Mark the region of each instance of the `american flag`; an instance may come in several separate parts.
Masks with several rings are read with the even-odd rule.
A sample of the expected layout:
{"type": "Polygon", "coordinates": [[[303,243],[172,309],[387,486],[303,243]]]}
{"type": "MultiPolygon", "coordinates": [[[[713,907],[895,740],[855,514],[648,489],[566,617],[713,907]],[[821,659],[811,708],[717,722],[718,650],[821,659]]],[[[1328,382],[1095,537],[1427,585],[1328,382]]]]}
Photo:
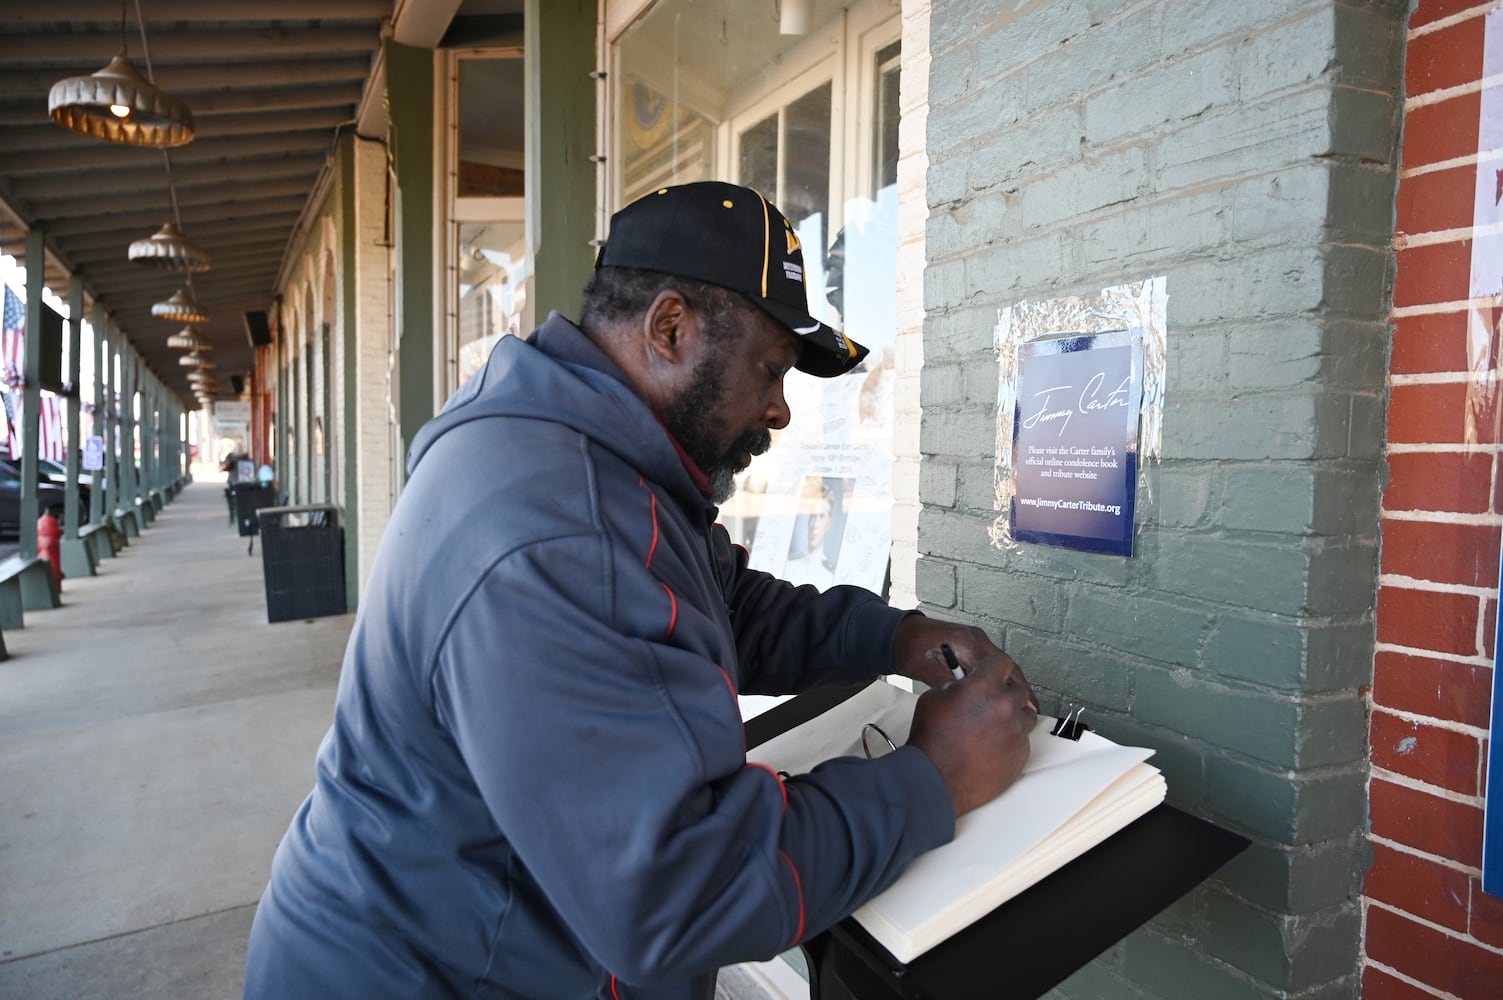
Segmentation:
{"type": "MultiPolygon", "coordinates": [[[[25,307],[18,296],[7,286],[4,290],[3,327],[0,331],[0,382],[9,390],[4,397],[5,420],[8,426],[0,430],[0,439],[4,439],[11,459],[20,459],[22,449],[22,437],[17,431],[22,423],[20,390],[24,382],[24,349],[25,307]]],[[[40,399],[38,431],[38,457],[60,461],[65,460],[64,421],[60,398],[45,392],[40,399]]]]}
{"type": "Polygon", "coordinates": [[[61,462],[66,459],[66,447],[64,439],[64,420],[60,398],[49,393],[44,393],[40,398],[39,443],[38,454],[40,458],[61,462]]]}
{"type": "Polygon", "coordinates": [[[6,386],[16,386],[20,381],[25,369],[24,334],[26,318],[25,306],[14,292],[8,286],[4,288],[3,328],[0,332],[0,378],[6,386]]]}

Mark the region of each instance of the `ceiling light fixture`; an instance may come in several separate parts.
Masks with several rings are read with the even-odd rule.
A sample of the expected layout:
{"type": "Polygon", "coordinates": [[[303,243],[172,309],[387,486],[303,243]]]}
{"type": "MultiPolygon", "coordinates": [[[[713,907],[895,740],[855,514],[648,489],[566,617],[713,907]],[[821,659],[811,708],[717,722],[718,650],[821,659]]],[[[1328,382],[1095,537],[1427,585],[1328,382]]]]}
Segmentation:
{"type": "Polygon", "coordinates": [[[121,52],[105,67],[88,76],[66,78],[54,84],[49,93],[49,113],[53,121],[73,131],[103,140],[131,145],[164,148],[185,144],[194,138],[194,125],[191,111],[185,102],[157,88],[151,81],[151,63],[139,4],[136,0],[136,13],[148,75],[143,78],[128,58],[125,43],[126,3],[122,2],[121,33],[121,52]]]}
{"type": "Polygon", "coordinates": [[[209,318],[207,314],[198,304],[185,287],[177,291],[165,301],[154,304],[151,308],[152,316],[177,322],[192,323],[206,323],[209,318]]]}
{"type": "Polygon", "coordinates": [[[182,330],[167,339],[166,346],[170,348],[193,351],[194,350],[208,349],[210,345],[197,335],[196,329],[185,326],[182,330]]]}
{"type": "MultiPolygon", "coordinates": [[[[131,261],[164,270],[191,272],[208,271],[212,263],[209,254],[182,234],[178,226],[172,223],[165,223],[160,230],[148,238],[131,242],[128,254],[131,261]]],[[[174,208],[174,217],[177,217],[175,190],[172,197],[174,208]]]]}
{"type": "Polygon", "coordinates": [[[205,351],[197,350],[183,355],[179,359],[180,366],[192,368],[199,370],[217,368],[215,363],[205,351]]]}

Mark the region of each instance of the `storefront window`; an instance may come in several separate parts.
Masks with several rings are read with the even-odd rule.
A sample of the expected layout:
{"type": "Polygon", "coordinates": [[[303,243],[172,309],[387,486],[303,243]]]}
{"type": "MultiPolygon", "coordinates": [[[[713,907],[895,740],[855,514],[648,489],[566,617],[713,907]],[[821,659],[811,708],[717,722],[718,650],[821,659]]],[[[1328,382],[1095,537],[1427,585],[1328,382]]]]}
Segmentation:
{"type": "Polygon", "coordinates": [[[524,227],[521,223],[490,223],[459,225],[458,302],[458,360],[460,385],[484,366],[491,350],[502,335],[525,335],[530,331],[526,326],[526,253],[524,227]]]}
{"type": "Polygon", "coordinates": [[[860,370],[830,381],[791,372],[786,386],[794,421],[742,476],[737,494],[721,511],[721,522],[750,553],[752,566],[821,584],[852,583],[882,589],[890,545],[896,266],[896,185],[900,22],[896,9],[884,0],[862,0],[843,6],[815,2],[809,31],[781,35],[776,5],[659,0],[612,41],[611,210],[663,185],[718,178],[754,187],[776,203],[792,224],[803,246],[811,313],[842,328],[872,352],[860,370]]]}
{"type": "Polygon", "coordinates": [[[454,52],[447,55],[452,69],[450,115],[451,201],[448,252],[450,278],[448,296],[449,330],[447,391],[451,392],[482,368],[501,336],[529,334],[534,314],[529,305],[532,267],[527,255],[524,216],[524,63],[520,49],[454,52]]]}
{"type": "Polygon", "coordinates": [[[459,132],[456,193],[460,197],[522,197],[524,192],[523,109],[524,61],[520,58],[463,58],[458,64],[458,104],[459,132]]]}

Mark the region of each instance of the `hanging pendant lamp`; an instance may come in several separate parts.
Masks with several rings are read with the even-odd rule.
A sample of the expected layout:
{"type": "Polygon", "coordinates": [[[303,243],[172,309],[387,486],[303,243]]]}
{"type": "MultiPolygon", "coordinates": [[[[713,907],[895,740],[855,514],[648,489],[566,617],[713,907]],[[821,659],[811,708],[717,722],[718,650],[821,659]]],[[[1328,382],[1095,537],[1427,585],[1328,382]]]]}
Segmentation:
{"type": "Polygon", "coordinates": [[[53,121],[73,131],[99,139],[130,145],[163,148],[183,145],[194,138],[194,125],[191,111],[183,101],[157,88],[139,73],[124,53],[113,58],[108,65],[89,76],[66,78],[53,85],[49,94],[49,113],[53,121]]]}
{"type": "Polygon", "coordinates": [[[152,316],[177,322],[194,323],[203,323],[208,321],[208,315],[196,302],[186,289],[180,289],[165,301],[154,304],[151,309],[152,316]]]}
{"type": "Polygon", "coordinates": [[[198,370],[210,369],[218,367],[204,350],[196,350],[179,357],[180,366],[191,368],[198,370]]]}
{"type": "Polygon", "coordinates": [[[166,344],[168,348],[187,350],[194,350],[207,349],[210,345],[199,337],[196,330],[190,326],[185,326],[182,330],[167,339],[166,344]]]}
{"type": "Polygon", "coordinates": [[[166,223],[152,237],[132,242],[129,247],[128,256],[131,261],[164,270],[191,272],[202,272],[210,269],[211,261],[209,254],[182,234],[178,227],[171,223],[166,223]]]}

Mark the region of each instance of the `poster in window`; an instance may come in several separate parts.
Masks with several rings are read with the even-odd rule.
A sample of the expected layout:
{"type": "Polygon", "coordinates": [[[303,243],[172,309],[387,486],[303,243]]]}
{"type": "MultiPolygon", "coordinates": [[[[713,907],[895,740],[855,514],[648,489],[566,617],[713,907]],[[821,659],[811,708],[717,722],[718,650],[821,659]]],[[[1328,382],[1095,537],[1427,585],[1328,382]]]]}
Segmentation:
{"type": "Polygon", "coordinates": [[[1086,335],[1071,334],[1019,344],[1012,458],[1016,488],[1011,505],[1012,536],[1017,541],[1125,556],[1132,554],[1136,475],[1138,417],[1142,387],[1142,340],[1135,330],[1086,335]]]}

